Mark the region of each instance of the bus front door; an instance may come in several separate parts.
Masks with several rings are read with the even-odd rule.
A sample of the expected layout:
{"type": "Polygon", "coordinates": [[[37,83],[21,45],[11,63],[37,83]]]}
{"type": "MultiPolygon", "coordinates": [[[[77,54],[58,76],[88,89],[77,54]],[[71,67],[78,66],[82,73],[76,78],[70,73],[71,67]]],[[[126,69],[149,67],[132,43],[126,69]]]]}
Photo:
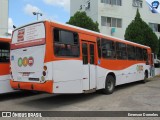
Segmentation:
{"type": "Polygon", "coordinates": [[[82,50],[83,66],[83,88],[84,92],[86,90],[91,90],[96,88],[96,68],[95,49],[96,49],[95,46],[96,46],[95,43],[89,42],[87,42],[83,41],[82,44],[82,50]]]}

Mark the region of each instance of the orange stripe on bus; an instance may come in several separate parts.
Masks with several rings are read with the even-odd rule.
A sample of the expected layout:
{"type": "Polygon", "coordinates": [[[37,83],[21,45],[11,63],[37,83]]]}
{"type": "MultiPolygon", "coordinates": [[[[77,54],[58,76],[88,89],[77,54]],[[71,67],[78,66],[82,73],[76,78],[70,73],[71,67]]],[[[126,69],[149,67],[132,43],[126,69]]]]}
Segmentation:
{"type": "Polygon", "coordinates": [[[0,66],[0,75],[6,75],[10,74],[9,67],[9,63],[4,64],[6,63],[1,63],[0,66]]]}
{"type": "Polygon", "coordinates": [[[26,41],[14,44],[11,44],[11,50],[23,48],[37,45],[41,45],[45,44],[45,38],[41,39],[35,39],[37,40],[26,41]]]}
{"type": "Polygon", "coordinates": [[[143,61],[137,61],[123,60],[107,60],[103,59],[102,58],[101,63],[99,66],[106,69],[113,70],[123,70],[137,64],[144,64],[147,62],[143,61]]]}
{"type": "Polygon", "coordinates": [[[28,82],[30,83],[26,82],[15,82],[12,80],[10,80],[10,84],[13,89],[17,89],[28,90],[41,91],[42,92],[53,93],[53,81],[51,80],[52,81],[48,81],[44,83],[34,83],[28,82]]]}

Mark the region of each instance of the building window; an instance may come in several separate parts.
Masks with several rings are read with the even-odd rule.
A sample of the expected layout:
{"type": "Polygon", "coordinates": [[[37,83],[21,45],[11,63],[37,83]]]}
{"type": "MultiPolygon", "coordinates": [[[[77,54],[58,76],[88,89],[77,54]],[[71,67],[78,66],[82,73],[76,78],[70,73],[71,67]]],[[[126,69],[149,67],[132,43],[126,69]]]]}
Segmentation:
{"type": "Polygon", "coordinates": [[[107,18],[102,16],[101,19],[101,26],[107,26],[107,18]]]}
{"type": "Polygon", "coordinates": [[[133,7],[135,7],[142,8],[143,6],[143,1],[141,0],[133,0],[133,7]]]}
{"type": "Polygon", "coordinates": [[[153,23],[149,23],[150,28],[155,32],[160,32],[160,24],[153,23]]]}
{"type": "Polygon", "coordinates": [[[102,3],[113,5],[122,6],[122,0],[101,0],[101,4],[102,3]]]}
{"type": "Polygon", "coordinates": [[[122,28],[122,19],[116,18],[106,17],[102,16],[101,19],[101,25],[104,26],[113,27],[122,28]]]}

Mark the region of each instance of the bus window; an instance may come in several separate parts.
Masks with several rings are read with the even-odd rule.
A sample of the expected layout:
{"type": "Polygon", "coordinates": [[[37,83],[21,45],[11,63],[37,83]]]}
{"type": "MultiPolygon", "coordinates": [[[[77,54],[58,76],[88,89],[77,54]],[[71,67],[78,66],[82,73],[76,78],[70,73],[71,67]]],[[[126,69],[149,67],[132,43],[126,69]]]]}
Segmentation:
{"type": "Polygon", "coordinates": [[[137,60],[142,61],[143,61],[143,49],[141,48],[136,48],[136,56],[137,60]]]}
{"type": "Polygon", "coordinates": [[[56,29],[54,29],[54,53],[56,56],[63,57],[79,57],[80,53],[79,47],[78,34],[73,32],[67,31],[56,29]]]}
{"type": "Polygon", "coordinates": [[[101,39],[99,38],[98,37],[97,42],[98,53],[98,57],[101,58],[101,39]]]}
{"type": "Polygon", "coordinates": [[[148,61],[148,57],[147,50],[145,49],[143,49],[143,57],[144,61],[148,61]]]}
{"type": "Polygon", "coordinates": [[[115,43],[113,41],[105,40],[107,39],[103,39],[101,40],[102,50],[102,57],[104,58],[111,59],[115,59],[116,58],[115,51],[115,43]]]}
{"type": "Polygon", "coordinates": [[[116,46],[117,50],[116,48],[117,52],[116,50],[117,59],[123,60],[127,59],[126,45],[127,44],[120,43],[116,43],[116,46]]]}
{"type": "Polygon", "coordinates": [[[10,47],[9,43],[0,42],[0,63],[9,63],[9,59],[11,58],[9,56],[10,52],[10,47]]]}
{"type": "Polygon", "coordinates": [[[88,64],[88,50],[87,43],[83,43],[82,45],[82,49],[83,59],[83,63],[84,65],[88,64]]]}
{"type": "Polygon", "coordinates": [[[95,53],[94,48],[94,44],[90,44],[90,64],[94,64],[95,62],[95,56],[93,55],[95,55],[94,51],[95,53]]]}
{"type": "Polygon", "coordinates": [[[127,45],[128,58],[128,60],[136,60],[136,54],[135,47],[130,45],[127,45]]]}

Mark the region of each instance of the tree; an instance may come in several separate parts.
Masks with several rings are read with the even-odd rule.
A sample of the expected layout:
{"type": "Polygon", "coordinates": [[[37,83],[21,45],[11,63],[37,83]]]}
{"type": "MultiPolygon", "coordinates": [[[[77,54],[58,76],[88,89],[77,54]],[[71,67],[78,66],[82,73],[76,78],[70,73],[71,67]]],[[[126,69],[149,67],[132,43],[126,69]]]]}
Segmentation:
{"type": "Polygon", "coordinates": [[[75,13],[74,16],[71,17],[68,23],[67,21],[67,24],[69,24],[83,28],[91,30],[98,32],[99,32],[99,27],[98,29],[99,23],[98,25],[97,21],[95,22],[88,16],[87,16],[86,12],[81,12],[79,11],[75,13]]]}
{"type": "Polygon", "coordinates": [[[137,10],[136,16],[135,18],[130,24],[127,28],[125,34],[125,39],[130,41],[145,45],[149,46],[150,48],[151,46],[152,52],[153,52],[157,54],[159,50],[158,42],[158,38],[151,28],[150,28],[148,24],[143,21],[141,17],[138,8],[137,10]]]}
{"type": "MultiPolygon", "coordinates": [[[[157,55],[158,57],[158,59],[160,59],[160,48],[159,50],[157,55]]],[[[160,47],[160,36],[159,38],[159,42],[158,40],[159,44],[158,43],[159,49],[160,47]]]]}

